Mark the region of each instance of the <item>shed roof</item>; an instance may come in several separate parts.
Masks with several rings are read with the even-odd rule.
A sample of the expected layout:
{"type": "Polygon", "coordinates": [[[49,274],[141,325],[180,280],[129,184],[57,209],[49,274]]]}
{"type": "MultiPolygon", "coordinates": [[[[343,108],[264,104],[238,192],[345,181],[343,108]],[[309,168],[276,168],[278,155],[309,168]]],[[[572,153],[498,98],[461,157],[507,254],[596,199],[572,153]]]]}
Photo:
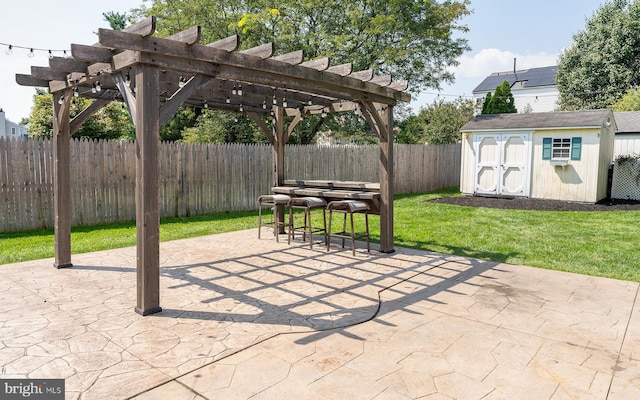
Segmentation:
{"type": "Polygon", "coordinates": [[[614,116],[616,123],[617,129],[615,134],[626,133],[640,133],[640,112],[636,111],[630,112],[614,112],[614,116]]]}
{"type": "Polygon", "coordinates": [[[546,67],[532,68],[530,69],[507,72],[501,72],[493,73],[484,79],[473,91],[472,93],[493,91],[506,80],[512,88],[516,82],[522,82],[522,87],[529,88],[544,86],[551,86],[556,84],[555,78],[557,66],[548,66],[546,67]]]}
{"type": "Polygon", "coordinates": [[[606,120],[611,116],[612,112],[606,108],[602,110],[592,110],[576,111],[508,114],[488,114],[476,116],[474,119],[466,123],[460,130],[464,131],[518,129],[542,129],[579,127],[583,128],[588,127],[601,127],[606,120]]]}

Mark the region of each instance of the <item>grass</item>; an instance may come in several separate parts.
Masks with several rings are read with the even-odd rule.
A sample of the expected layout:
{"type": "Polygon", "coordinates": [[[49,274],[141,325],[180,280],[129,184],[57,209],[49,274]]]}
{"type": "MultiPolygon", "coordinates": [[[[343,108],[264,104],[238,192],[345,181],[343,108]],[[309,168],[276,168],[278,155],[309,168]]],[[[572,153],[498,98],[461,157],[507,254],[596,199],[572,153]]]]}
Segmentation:
{"type": "MultiPolygon", "coordinates": [[[[399,195],[395,200],[395,246],[530,266],[640,282],[640,270],[637,266],[640,258],[640,211],[588,212],[564,212],[496,209],[467,207],[427,202],[433,198],[459,195],[456,187],[424,194],[399,195]]],[[[257,212],[249,212],[200,217],[162,219],[160,236],[162,241],[219,233],[256,227],[257,212]]],[[[72,254],[135,245],[135,223],[122,223],[92,227],[74,228],[72,232],[72,254]]],[[[52,257],[54,253],[52,230],[0,234],[0,264],[52,257]]],[[[370,221],[372,238],[379,238],[378,217],[373,216],[370,221]]]]}

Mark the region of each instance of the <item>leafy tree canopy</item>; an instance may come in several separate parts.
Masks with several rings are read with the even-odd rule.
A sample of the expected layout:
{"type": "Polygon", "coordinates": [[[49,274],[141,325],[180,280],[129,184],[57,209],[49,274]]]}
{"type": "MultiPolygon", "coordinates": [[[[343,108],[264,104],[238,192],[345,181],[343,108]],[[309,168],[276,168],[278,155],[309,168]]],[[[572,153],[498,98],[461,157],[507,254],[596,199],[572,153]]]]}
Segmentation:
{"type": "MultiPolygon", "coordinates": [[[[284,0],[278,3],[262,0],[193,0],[189,1],[145,0],[143,6],[133,11],[132,18],[137,19],[151,15],[157,16],[157,31],[160,36],[168,36],[198,24],[203,27],[201,42],[208,43],[236,34],[240,36],[242,49],[273,41],[279,54],[302,49],[307,59],[330,57],[333,65],[352,61],[355,70],[374,68],[378,76],[388,74],[410,81],[410,90],[415,93],[429,87],[438,89],[442,82],[453,82],[453,75],[447,68],[458,64],[457,58],[469,48],[466,39],[454,37],[456,33],[468,31],[467,27],[460,24],[460,19],[469,14],[469,0],[447,1],[442,2],[419,0],[357,0],[348,2],[333,0],[308,0],[302,1],[284,0]]],[[[290,143],[312,144],[321,131],[340,139],[357,143],[367,143],[377,140],[368,125],[351,113],[336,113],[326,117],[308,116],[297,126],[290,139],[290,143]]],[[[236,117],[223,117],[218,114],[204,113],[202,119],[184,133],[191,140],[204,140],[227,141],[239,135],[223,132],[236,129],[236,117]],[[204,121],[212,115],[217,115],[218,121],[204,121]]],[[[254,137],[253,128],[239,136],[246,139],[254,137]]]]}
{"type": "Polygon", "coordinates": [[[158,20],[158,34],[168,36],[197,24],[203,27],[202,42],[211,42],[235,34],[241,36],[241,47],[246,48],[269,42],[276,43],[278,54],[303,49],[307,59],[329,56],[334,64],[353,62],[355,71],[374,67],[379,74],[390,74],[410,81],[410,90],[417,92],[428,87],[439,88],[442,82],[453,82],[453,75],[447,68],[458,64],[457,58],[469,49],[467,39],[453,37],[456,32],[467,32],[467,27],[458,23],[468,13],[469,0],[448,1],[404,0],[357,0],[349,1],[327,0],[283,0],[274,5],[273,1],[257,0],[145,0],[143,6],[133,11],[133,17],[156,16],[158,20]]]}
{"type": "MultiPolygon", "coordinates": [[[[73,134],[73,138],[116,139],[122,139],[129,140],[135,138],[135,129],[127,112],[120,103],[112,103],[93,114],[82,126],[78,131],[73,134]]],[[[36,89],[36,93],[34,96],[34,102],[28,122],[29,122],[29,135],[32,137],[43,138],[50,138],[53,133],[53,96],[42,89],[36,89]]],[[[70,110],[70,117],[73,118],[91,103],[91,99],[77,98],[73,97],[70,110]]]]}
{"type": "Polygon", "coordinates": [[[458,99],[451,102],[447,102],[443,100],[436,101],[430,105],[421,109],[418,115],[409,117],[399,124],[400,132],[397,136],[398,142],[412,144],[424,143],[435,144],[447,144],[460,142],[461,137],[460,128],[474,116],[474,108],[475,101],[471,99],[458,99]]]}
{"type": "Polygon", "coordinates": [[[640,84],[640,0],[611,0],[600,7],[586,23],[585,29],[573,36],[573,44],[560,55],[556,79],[560,95],[560,108],[564,110],[573,110],[606,108],[620,99],[627,90],[640,84]]]}
{"type": "Polygon", "coordinates": [[[482,114],[518,113],[514,103],[514,99],[508,81],[505,81],[497,87],[493,96],[489,92],[487,95],[483,104],[482,110],[482,114]]]}
{"type": "Polygon", "coordinates": [[[618,112],[627,111],[640,111],[640,94],[636,88],[630,89],[623,95],[621,99],[614,103],[610,108],[614,111],[618,112]]]}

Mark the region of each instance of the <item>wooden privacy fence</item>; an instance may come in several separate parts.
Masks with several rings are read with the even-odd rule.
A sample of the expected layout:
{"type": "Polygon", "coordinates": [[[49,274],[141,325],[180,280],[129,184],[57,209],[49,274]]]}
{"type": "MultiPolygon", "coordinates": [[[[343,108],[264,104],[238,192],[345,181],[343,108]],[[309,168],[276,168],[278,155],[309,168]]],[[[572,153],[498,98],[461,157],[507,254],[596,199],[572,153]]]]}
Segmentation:
{"type": "MultiPolygon", "coordinates": [[[[205,215],[216,213],[255,210],[257,196],[270,192],[272,180],[272,147],[268,145],[162,143],[159,149],[161,217],[205,215]]],[[[72,225],[77,226],[135,220],[135,142],[96,141],[72,139],[71,146],[72,225]]],[[[48,228],[53,227],[53,168],[52,145],[51,140],[17,140],[0,138],[0,232],[48,228]]],[[[285,179],[323,179],[369,181],[378,182],[378,146],[308,146],[290,145],[285,149],[286,161],[285,179]]],[[[394,149],[396,193],[422,192],[459,185],[459,174],[461,149],[459,144],[438,146],[396,145],[394,149]]]]}

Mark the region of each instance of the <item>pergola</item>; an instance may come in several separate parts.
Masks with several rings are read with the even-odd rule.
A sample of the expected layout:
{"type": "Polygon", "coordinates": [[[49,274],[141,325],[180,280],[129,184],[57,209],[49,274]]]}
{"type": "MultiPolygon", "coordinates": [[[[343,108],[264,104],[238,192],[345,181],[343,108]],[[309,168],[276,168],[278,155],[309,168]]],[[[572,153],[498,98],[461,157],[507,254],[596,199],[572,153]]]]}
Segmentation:
{"type": "Polygon", "coordinates": [[[121,101],[126,104],[136,128],[136,219],[137,241],[137,296],[136,313],[147,315],[161,311],[159,300],[159,229],[160,225],[158,169],[159,130],[161,126],[169,122],[182,105],[244,113],[260,127],[274,148],[273,185],[278,186],[284,178],[284,147],[296,125],[307,115],[356,110],[366,119],[379,138],[380,148],[379,174],[380,182],[380,251],[393,253],[393,108],[397,101],[410,102],[406,81],[393,82],[390,76],[375,77],[372,70],[352,71],[352,64],[331,65],[328,57],[305,61],[302,50],[274,56],[274,45],[270,43],[238,52],[239,40],[237,35],[205,45],[199,43],[201,27],[193,27],[166,38],[154,37],[156,18],[150,17],[122,31],[99,29],[99,43],[90,46],[72,44],[70,58],[52,57],[47,68],[32,66],[30,75],[16,74],[16,82],[21,85],[48,88],[54,98],[54,174],[55,268],[71,267],[71,225],[70,138],[88,117],[112,101],[121,101]],[[74,96],[90,98],[94,101],[72,120],[69,113],[71,100],[74,96]],[[286,127],[285,116],[294,118],[286,127]]]}

